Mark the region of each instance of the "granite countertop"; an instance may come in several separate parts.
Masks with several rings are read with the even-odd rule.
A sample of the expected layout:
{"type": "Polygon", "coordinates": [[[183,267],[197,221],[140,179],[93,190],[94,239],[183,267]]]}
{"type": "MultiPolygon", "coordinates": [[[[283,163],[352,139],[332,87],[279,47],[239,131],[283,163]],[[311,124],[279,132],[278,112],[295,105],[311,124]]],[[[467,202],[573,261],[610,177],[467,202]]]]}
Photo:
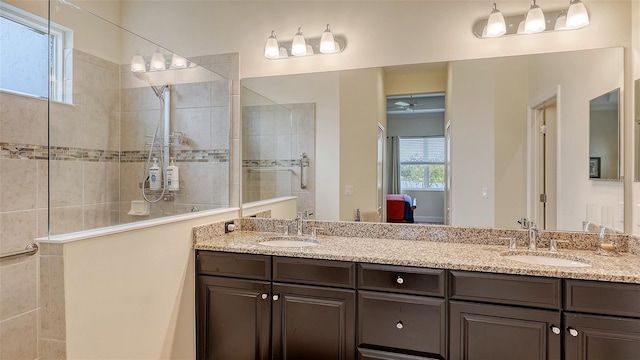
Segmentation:
{"type": "MultiPolygon", "coordinates": [[[[557,254],[550,254],[545,248],[538,251],[550,256],[568,258],[589,263],[590,267],[570,267],[528,264],[504,258],[509,252],[505,246],[410,240],[395,240],[375,238],[324,236],[317,236],[318,246],[298,247],[277,247],[260,245],[259,242],[271,239],[280,235],[272,232],[237,231],[225,235],[195,238],[194,249],[205,250],[309,258],[433,268],[550,277],[606,281],[640,284],[640,256],[624,253],[614,257],[597,255],[593,251],[560,249],[557,254]]],[[[515,250],[524,253],[528,250],[515,250]]]]}

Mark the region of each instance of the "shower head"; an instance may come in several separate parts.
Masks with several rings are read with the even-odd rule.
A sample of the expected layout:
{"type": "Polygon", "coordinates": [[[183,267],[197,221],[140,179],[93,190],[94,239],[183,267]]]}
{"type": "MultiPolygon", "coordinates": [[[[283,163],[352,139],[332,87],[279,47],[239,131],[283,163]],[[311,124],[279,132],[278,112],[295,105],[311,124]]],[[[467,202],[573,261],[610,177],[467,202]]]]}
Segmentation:
{"type": "Polygon", "coordinates": [[[144,73],[134,72],[133,74],[137,77],[147,82],[158,98],[162,99],[164,91],[168,89],[170,86],[170,84],[166,84],[160,87],[159,87],[153,83],[148,74],[144,73]]]}

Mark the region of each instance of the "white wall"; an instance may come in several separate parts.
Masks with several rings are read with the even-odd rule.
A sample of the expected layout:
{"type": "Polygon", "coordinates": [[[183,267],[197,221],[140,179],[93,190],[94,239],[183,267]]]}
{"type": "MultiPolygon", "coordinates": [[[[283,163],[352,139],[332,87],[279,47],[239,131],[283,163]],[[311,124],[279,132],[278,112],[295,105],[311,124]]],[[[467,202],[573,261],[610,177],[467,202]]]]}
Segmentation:
{"type": "MultiPolygon", "coordinates": [[[[531,36],[479,40],[472,33],[471,29],[474,22],[489,15],[492,1],[294,1],[152,1],[153,10],[149,1],[123,1],[121,19],[123,26],[180,53],[192,56],[215,53],[240,52],[241,78],[406,64],[452,60],[630,45],[630,1],[593,0],[586,3],[591,15],[591,25],[581,30],[531,36]],[[319,36],[329,22],[334,32],[345,36],[348,44],[344,52],[336,55],[274,61],[263,58],[264,43],[273,29],[280,40],[290,40],[300,25],[307,36],[319,36]]],[[[505,15],[522,15],[530,5],[526,2],[503,2],[499,7],[505,15]]],[[[539,2],[543,8],[559,9],[567,7],[567,0],[539,2]]]]}
{"type": "Polygon", "coordinates": [[[357,208],[361,211],[377,211],[377,141],[378,121],[386,128],[386,99],[384,93],[382,68],[375,68],[340,72],[340,170],[339,175],[340,186],[339,190],[340,198],[340,220],[354,220],[357,208]],[[352,186],[353,192],[350,196],[345,194],[345,186],[352,186]]]}
{"type": "Polygon", "coordinates": [[[194,251],[192,247],[192,228],[199,225],[238,218],[238,209],[214,215],[172,222],[146,228],[64,243],[64,274],[67,347],[67,359],[195,359],[195,296],[194,251]]]}

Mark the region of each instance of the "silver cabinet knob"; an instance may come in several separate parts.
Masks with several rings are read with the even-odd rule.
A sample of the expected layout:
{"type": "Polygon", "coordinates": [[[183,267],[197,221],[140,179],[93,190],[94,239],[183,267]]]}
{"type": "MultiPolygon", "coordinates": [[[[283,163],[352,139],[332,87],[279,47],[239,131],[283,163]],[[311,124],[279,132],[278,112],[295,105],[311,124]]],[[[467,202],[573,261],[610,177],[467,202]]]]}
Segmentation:
{"type": "Polygon", "coordinates": [[[399,329],[403,329],[403,323],[400,321],[398,321],[396,325],[396,328],[399,329]]]}
{"type": "Polygon", "coordinates": [[[277,301],[279,299],[279,295],[273,295],[272,299],[275,301],[277,301]]]}
{"type": "Polygon", "coordinates": [[[561,329],[559,327],[555,326],[551,326],[551,330],[554,334],[559,335],[561,333],[561,329]]]}
{"type": "Polygon", "coordinates": [[[262,299],[264,300],[268,298],[268,294],[267,293],[263,293],[261,296],[262,299]]]}
{"type": "Polygon", "coordinates": [[[404,283],[404,279],[400,276],[397,276],[396,282],[399,284],[403,284],[404,283]]]}
{"type": "Polygon", "coordinates": [[[577,330],[572,328],[568,328],[568,330],[571,336],[576,337],[578,336],[578,332],[577,330]]]}

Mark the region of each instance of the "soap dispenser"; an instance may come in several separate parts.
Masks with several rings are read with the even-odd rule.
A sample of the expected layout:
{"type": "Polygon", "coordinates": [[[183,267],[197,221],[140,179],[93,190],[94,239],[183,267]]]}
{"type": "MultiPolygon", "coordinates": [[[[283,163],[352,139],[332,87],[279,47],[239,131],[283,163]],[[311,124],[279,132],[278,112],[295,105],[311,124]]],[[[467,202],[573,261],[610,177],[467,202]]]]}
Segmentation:
{"type": "Polygon", "coordinates": [[[152,190],[160,190],[162,181],[159,167],[157,158],[153,158],[153,163],[151,167],[149,169],[149,188],[152,190]]]}
{"type": "Polygon", "coordinates": [[[168,190],[171,191],[175,191],[179,190],[179,169],[175,164],[175,157],[171,157],[170,160],[170,164],[167,168],[166,173],[168,190]]]}

